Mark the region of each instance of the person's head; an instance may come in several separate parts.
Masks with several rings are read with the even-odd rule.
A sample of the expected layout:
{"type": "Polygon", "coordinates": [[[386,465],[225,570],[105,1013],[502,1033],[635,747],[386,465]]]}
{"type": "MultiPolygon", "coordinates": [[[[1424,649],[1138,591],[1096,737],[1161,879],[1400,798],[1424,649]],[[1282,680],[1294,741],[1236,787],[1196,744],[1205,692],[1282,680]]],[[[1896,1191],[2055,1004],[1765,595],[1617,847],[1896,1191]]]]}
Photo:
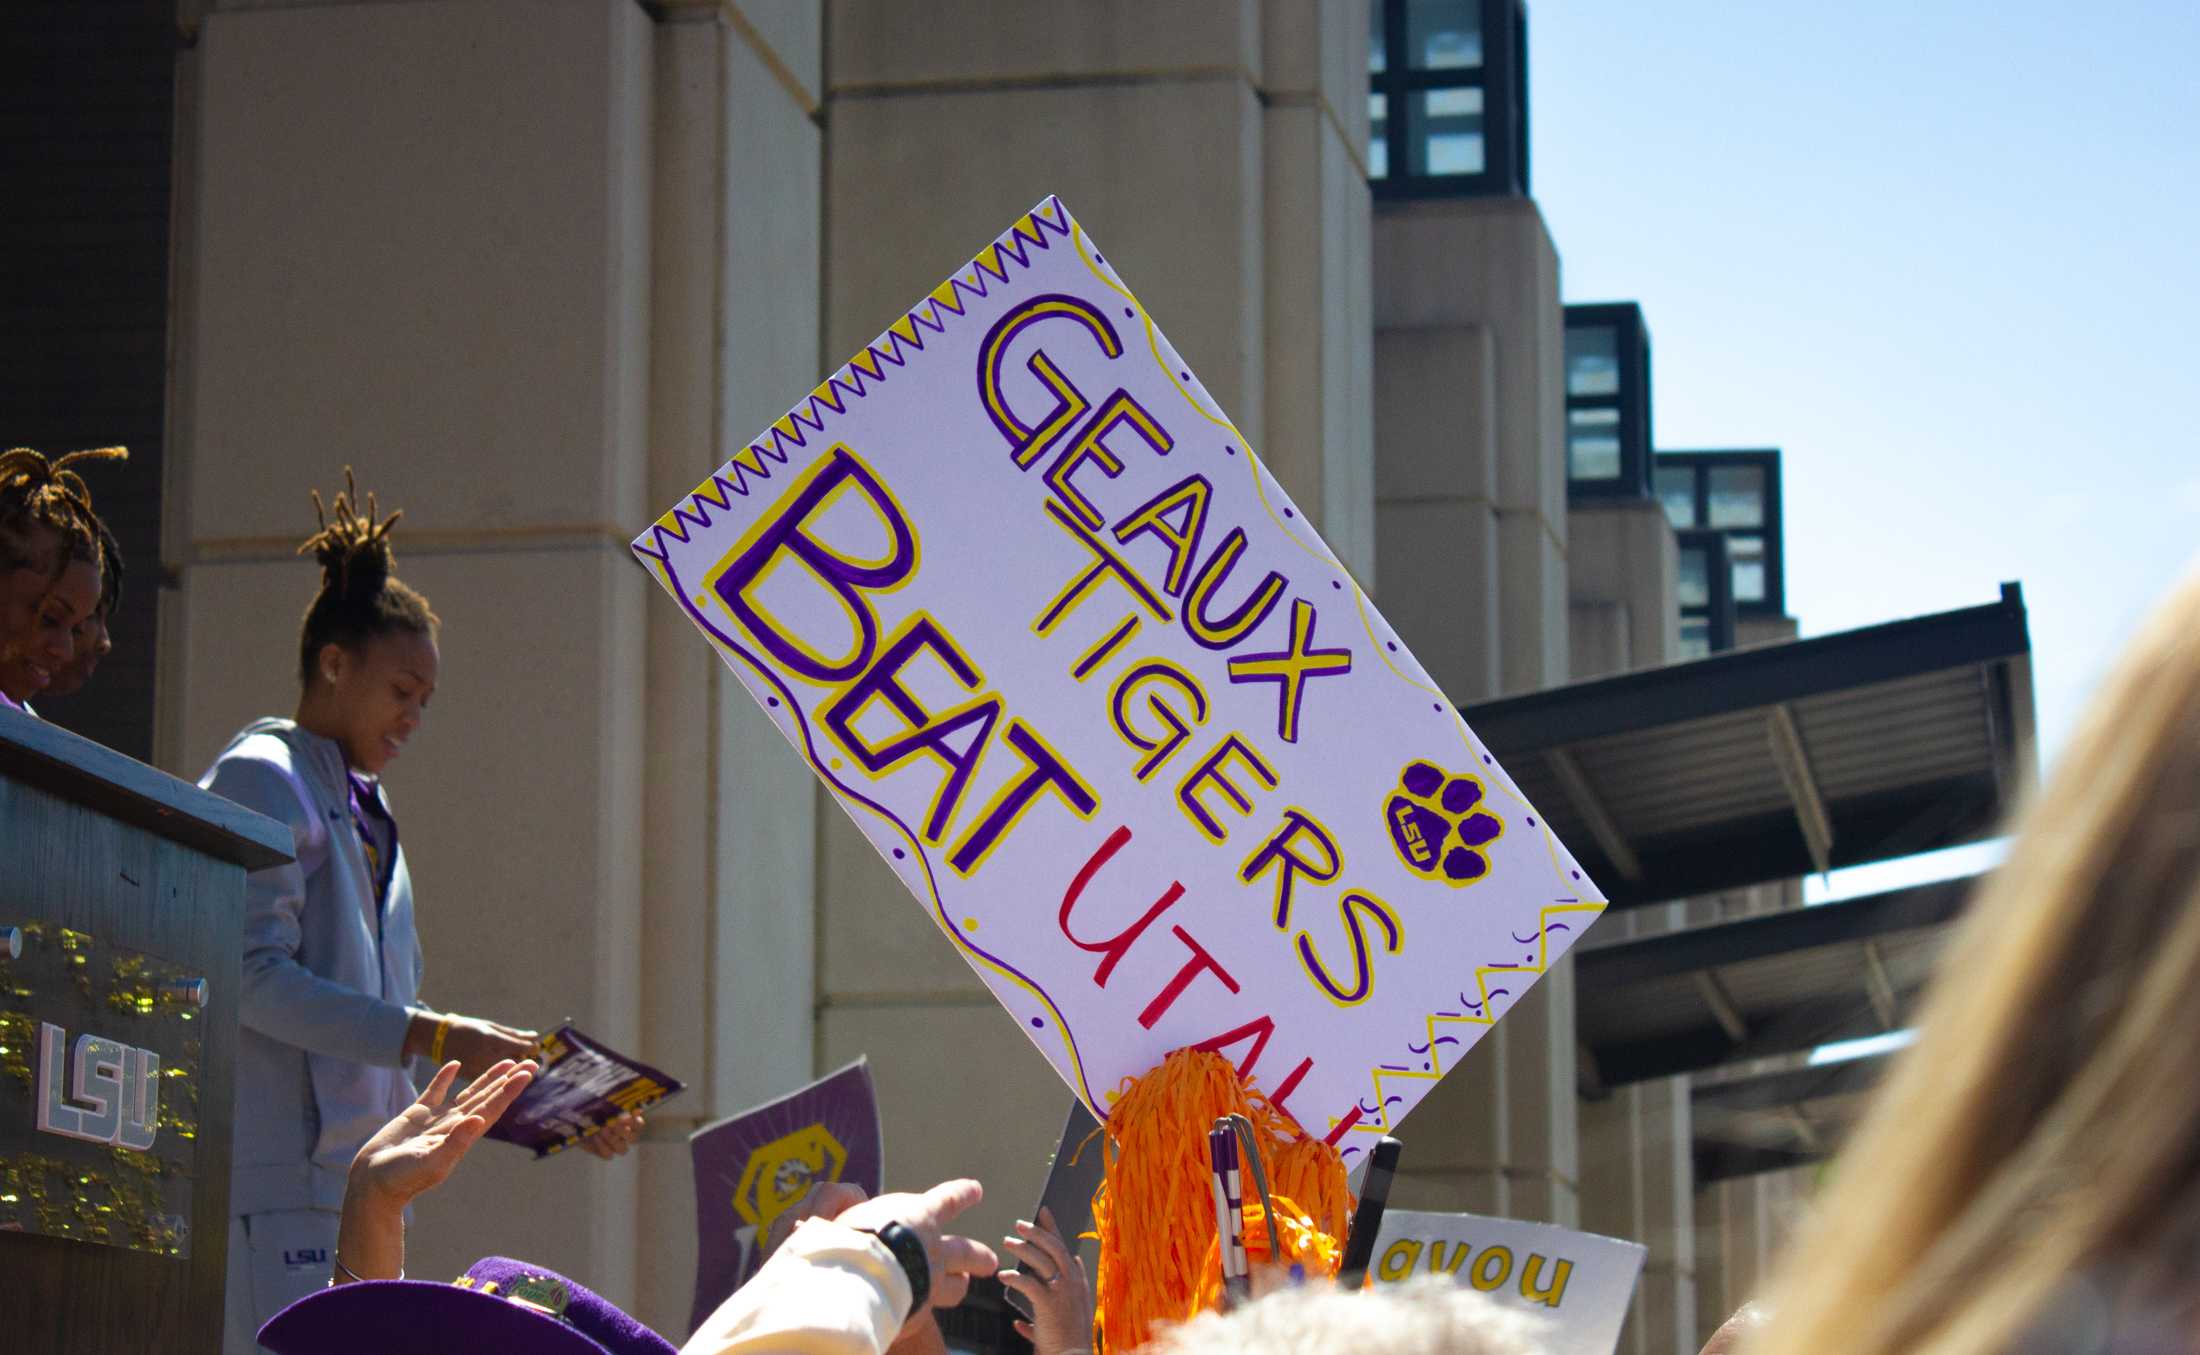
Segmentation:
{"type": "Polygon", "coordinates": [[[1545,1350],[1544,1327],[1529,1315],[1502,1308],[1481,1293],[1440,1278],[1423,1278],[1403,1283],[1347,1292],[1325,1282],[1282,1289],[1227,1314],[1206,1313],[1162,1332],[1142,1349],[1142,1355],[1418,1355],[1538,1355],[1545,1350]]]}
{"type": "Polygon", "coordinates": [[[2200,1282],[2200,677],[2200,571],[2193,572],[2146,621],[2085,715],[2052,777],[2020,814],[2015,842],[1945,952],[1919,1031],[1837,1163],[1824,1200],[1790,1250],[1768,1295],[1771,1317],[1747,1352],[1840,1351],[1847,1355],[1997,1355],[2029,1348],[2075,1287],[2115,1296],[2121,1338],[2165,1315],[2189,1324],[2200,1282]]]}
{"type": "Polygon", "coordinates": [[[101,525],[92,510],[90,493],[74,466],[85,462],[123,458],[127,453],[118,447],[73,453],[51,460],[35,450],[19,447],[0,454],[0,690],[19,703],[43,693],[75,656],[75,628],[96,610],[102,590],[101,525]]]}
{"type": "Polygon", "coordinates": [[[312,495],[321,529],[303,543],[298,553],[312,553],[322,567],[322,585],[303,618],[300,641],[300,724],[338,743],[353,769],[378,775],[399,753],[422,719],[439,677],[438,621],[424,597],[393,576],[389,535],[401,512],[382,520],[371,494],[363,514],[347,467],[347,488],[326,511],[317,491],[312,495]]]}
{"type": "Polygon", "coordinates": [[[46,691],[49,696],[64,697],[74,694],[90,680],[100,663],[113,648],[109,623],[120,603],[124,567],[119,544],[104,523],[95,519],[100,545],[102,584],[99,599],[92,613],[78,622],[72,636],[74,652],[72,659],[54,674],[46,691]]]}

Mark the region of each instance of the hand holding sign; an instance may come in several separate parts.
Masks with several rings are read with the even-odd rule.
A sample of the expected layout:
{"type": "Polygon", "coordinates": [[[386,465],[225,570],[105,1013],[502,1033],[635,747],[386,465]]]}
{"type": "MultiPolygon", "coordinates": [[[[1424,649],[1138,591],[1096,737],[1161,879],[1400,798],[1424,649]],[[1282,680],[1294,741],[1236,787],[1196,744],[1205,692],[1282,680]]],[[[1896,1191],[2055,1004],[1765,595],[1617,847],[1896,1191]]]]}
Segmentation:
{"type": "Polygon", "coordinates": [[[1015,1225],[1017,1236],[1003,1239],[1002,1249],[1017,1261],[1017,1268],[998,1272],[1003,1285],[1023,1298],[1033,1316],[1015,1320],[1014,1329],[1034,1346],[1034,1355],[1069,1355],[1090,1350],[1093,1326],[1093,1297],[1086,1270],[1072,1240],[1065,1238],[1051,1211],[1043,1206],[1036,1221],[1018,1220],[1015,1225]]]}

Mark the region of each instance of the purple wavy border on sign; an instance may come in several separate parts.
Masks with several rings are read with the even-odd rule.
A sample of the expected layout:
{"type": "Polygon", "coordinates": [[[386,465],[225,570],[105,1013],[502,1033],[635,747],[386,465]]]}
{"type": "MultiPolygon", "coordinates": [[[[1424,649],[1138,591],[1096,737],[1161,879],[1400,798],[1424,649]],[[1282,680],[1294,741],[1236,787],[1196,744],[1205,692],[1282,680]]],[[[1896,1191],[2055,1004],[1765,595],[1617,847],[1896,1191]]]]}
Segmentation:
{"type": "Polygon", "coordinates": [[[803,754],[813,771],[845,800],[863,805],[894,825],[906,840],[923,868],[938,923],[958,946],[976,955],[1025,986],[1045,1004],[1069,1048],[1079,1088],[1089,1108],[1102,1120],[1107,1119],[1105,1108],[1093,1104],[1095,1098],[1086,1076],[1075,1033],[1059,1006],[1043,986],[1014,965],[960,935],[947,916],[930,860],[915,833],[896,814],[831,773],[821,762],[809,724],[791,692],[781,678],[748,649],[718,627],[691,602],[668,553],[659,560],[670,591],[697,626],[743,660],[777,691],[801,734],[803,754]]]}

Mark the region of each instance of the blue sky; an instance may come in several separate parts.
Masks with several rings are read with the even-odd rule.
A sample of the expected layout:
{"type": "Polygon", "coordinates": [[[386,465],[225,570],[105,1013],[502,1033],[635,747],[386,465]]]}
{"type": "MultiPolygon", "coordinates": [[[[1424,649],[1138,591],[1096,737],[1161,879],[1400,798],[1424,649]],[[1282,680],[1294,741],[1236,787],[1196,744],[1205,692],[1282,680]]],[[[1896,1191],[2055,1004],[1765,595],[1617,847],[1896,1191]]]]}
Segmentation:
{"type": "Polygon", "coordinates": [[[1567,301],[1639,300],[1652,333],[1655,436],[1660,447],[1777,446],[1784,450],[1788,604],[1807,635],[1994,600],[2001,580],[2021,580],[2029,608],[2041,745],[2051,759],[2125,635],[2200,547],[2200,268],[2193,253],[2200,234],[2200,7],[2171,4],[1918,3],[1770,4],[1540,0],[1530,6],[1532,185],[1561,255],[1567,301]]]}

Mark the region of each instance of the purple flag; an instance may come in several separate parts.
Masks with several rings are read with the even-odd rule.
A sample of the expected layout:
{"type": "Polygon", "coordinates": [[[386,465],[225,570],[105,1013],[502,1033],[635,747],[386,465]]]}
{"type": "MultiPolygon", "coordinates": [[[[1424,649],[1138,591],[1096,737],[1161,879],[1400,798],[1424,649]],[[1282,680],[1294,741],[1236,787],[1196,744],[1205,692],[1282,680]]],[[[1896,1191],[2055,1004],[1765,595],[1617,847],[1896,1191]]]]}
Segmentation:
{"type": "Polygon", "coordinates": [[[690,1329],[697,1327],[762,1264],[762,1245],[774,1222],[800,1202],[814,1182],[846,1181],[875,1196],[883,1187],[882,1139],[874,1092],[866,1060],[859,1060],[786,1096],[696,1131],[690,1138],[696,1185],[699,1248],[696,1294],[690,1329]]]}
{"type": "Polygon", "coordinates": [[[540,1073],[486,1135],[533,1149],[538,1158],[561,1151],[591,1134],[626,1111],[640,1111],[681,1090],[684,1084],[659,1070],[626,1057],[566,1025],[544,1038],[540,1073]]]}

